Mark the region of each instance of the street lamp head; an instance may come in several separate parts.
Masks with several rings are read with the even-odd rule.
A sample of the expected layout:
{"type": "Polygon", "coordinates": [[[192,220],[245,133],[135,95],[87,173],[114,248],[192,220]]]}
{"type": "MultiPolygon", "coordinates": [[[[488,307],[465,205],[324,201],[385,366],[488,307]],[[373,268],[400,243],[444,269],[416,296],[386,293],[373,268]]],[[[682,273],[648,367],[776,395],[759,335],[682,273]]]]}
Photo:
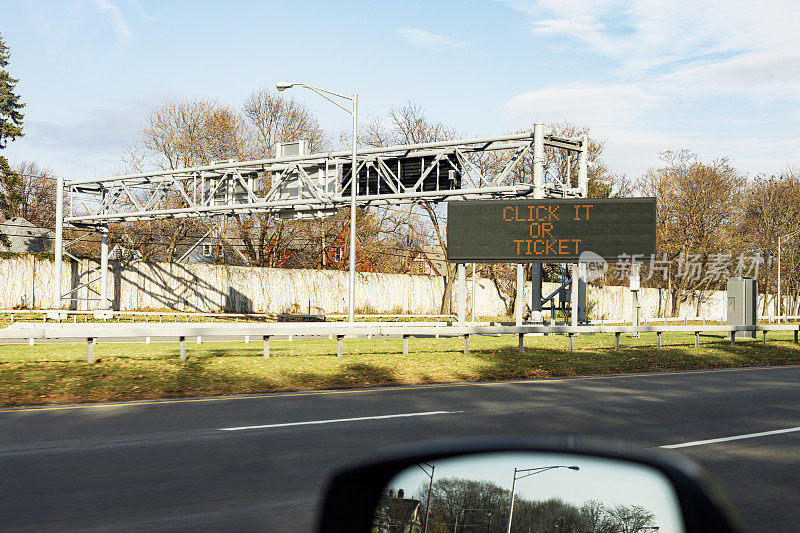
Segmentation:
{"type": "Polygon", "coordinates": [[[286,89],[293,87],[294,85],[293,83],[285,82],[280,82],[276,83],[276,89],[279,91],[283,91],[286,89]]]}

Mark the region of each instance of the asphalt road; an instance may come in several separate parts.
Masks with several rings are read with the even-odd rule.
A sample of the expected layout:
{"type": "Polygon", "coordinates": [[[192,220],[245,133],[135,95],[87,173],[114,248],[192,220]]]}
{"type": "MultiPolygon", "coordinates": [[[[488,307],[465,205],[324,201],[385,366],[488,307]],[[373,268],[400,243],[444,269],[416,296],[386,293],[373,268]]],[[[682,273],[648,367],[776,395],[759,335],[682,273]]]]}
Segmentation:
{"type": "MultiPolygon", "coordinates": [[[[339,460],[388,446],[440,438],[494,435],[569,434],[620,439],[651,447],[790,428],[800,426],[800,367],[765,368],[599,377],[558,380],[393,388],[358,391],[341,391],[33,409],[0,410],[0,528],[7,531],[122,531],[126,530],[217,531],[311,531],[328,469],[339,460]],[[296,425],[301,422],[382,416],[447,410],[443,414],[296,425]],[[221,432],[221,428],[271,426],[221,432]]],[[[800,519],[800,431],[689,447],[679,450],[705,466],[729,494],[751,531],[791,531],[800,519]]]]}

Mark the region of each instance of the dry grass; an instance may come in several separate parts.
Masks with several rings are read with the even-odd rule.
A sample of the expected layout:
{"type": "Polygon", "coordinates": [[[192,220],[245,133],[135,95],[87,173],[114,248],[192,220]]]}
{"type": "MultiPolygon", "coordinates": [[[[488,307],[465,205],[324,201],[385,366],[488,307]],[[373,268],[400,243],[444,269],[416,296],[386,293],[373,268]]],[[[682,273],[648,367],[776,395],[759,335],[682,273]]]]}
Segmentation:
{"type": "Polygon", "coordinates": [[[178,360],[178,344],[98,344],[95,349],[96,365],[87,365],[85,344],[0,345],[0,406],[144,399],[298,390],[384,386],[390,385],[494,380],[729,367],[800,364],[800,351],[792,341],[792,333],[772,333],[765,348],[759,341],[738,341],[734,348],[719,334],[702,335],[700,349],[694,349],[694,335],[663,334],[662,350],[655,350],[655,334],[638,338],[622,337],[622,350],[615,352],[613,334],[576,336],[574,353],[567,352],[568,342],[564,336],[526,337],[524,354],[517,353],[517,337],[472,337],[469,355],[464,355],[462,339],[411,339],[411,353],[402,356],[402,340],[345,340],[345,356],[337,359],[335,340],[271,341],[271,359],[262,358],[260,343],[220,343],[188,344],[188,362],[178,360]]]}

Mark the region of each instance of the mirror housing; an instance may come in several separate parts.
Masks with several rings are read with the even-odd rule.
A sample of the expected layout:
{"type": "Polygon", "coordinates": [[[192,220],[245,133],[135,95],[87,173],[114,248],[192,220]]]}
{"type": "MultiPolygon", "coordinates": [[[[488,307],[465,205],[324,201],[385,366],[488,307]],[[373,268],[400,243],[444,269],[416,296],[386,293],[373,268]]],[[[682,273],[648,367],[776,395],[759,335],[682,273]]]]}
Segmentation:
{"type": "Polygon", "coordinates": [[[515,453],[559,453],[598,459],[610,459],[651,468],[664,476],[675,491],[686,532],[740,532],[742,528],[738,515],[723,493],[697,465],[676,453],[663,450],[645,450],[624,444],[565,437],[523,439],[516,438],[459,439],[439,441],[411,446],[396,447],[343,467],[334,473],[328,485],[317,528],[323,532],[345,531],[366,533],[373,530],[375,509],[387,484],[399,473],[418,464],[467,455],[510,452],[515,453]]]}

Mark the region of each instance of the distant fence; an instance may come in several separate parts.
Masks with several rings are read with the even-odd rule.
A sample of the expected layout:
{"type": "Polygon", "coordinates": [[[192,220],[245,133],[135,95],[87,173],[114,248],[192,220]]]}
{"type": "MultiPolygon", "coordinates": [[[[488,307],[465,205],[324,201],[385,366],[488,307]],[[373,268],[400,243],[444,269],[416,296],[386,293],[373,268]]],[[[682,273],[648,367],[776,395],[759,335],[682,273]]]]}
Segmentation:
{"type": "MultiPolygon", "coordinates": [[[[347,312],[347,272],[332,270],[312,270],[111,261],[109,289],[109,297],[114,309],[124,311],[167,309],[184,312],[209,313],[223,312],[249,314],[256,313],[318,315],[342,314],[347,312]]],[[[445,286],[444,277],[377,273],[357,273],[356,307],[358,314],[417,315],[438,315],[445,286]]],[[[5,280],[0,296],[0,308],[18,308],[39,309],[49,307],[52,299],[53,261],[31,255],[0,259],[0,279],[5,280]]],[[[71,309],[82,310],[95,308],[99,294],[99,281],[88,283],[96,274],[90,273],[97,266],[92,260],[62,262],[62,293],[87,282],[76,294],[71,309]]],[[[630,293],[626,287],[589,285],[587,296],[594,320],[630,317],[630,293]]],[[[466,284],[467,314],[474,306],[477,317],[506,315],[511,302],[490,279],[476,278],[474,285],[469,278],[466,284]]],[[[678,316],[726,316],[725,291],[716,291],[694,295],[678,309],[678,316]]],[[[666,307],[667,290],[643,288],[639,295],[641,319],[656,319],[666,307]]],[[[522,297],[529,306],[532,286],[527,282],[522,297]]],[[[458,300],[459,288],[455,282],[452,296],[453,310],[458,300]]],[[[557,284],[545,283],[542,291],[549,294],[557,288],[557,284]]]]}

